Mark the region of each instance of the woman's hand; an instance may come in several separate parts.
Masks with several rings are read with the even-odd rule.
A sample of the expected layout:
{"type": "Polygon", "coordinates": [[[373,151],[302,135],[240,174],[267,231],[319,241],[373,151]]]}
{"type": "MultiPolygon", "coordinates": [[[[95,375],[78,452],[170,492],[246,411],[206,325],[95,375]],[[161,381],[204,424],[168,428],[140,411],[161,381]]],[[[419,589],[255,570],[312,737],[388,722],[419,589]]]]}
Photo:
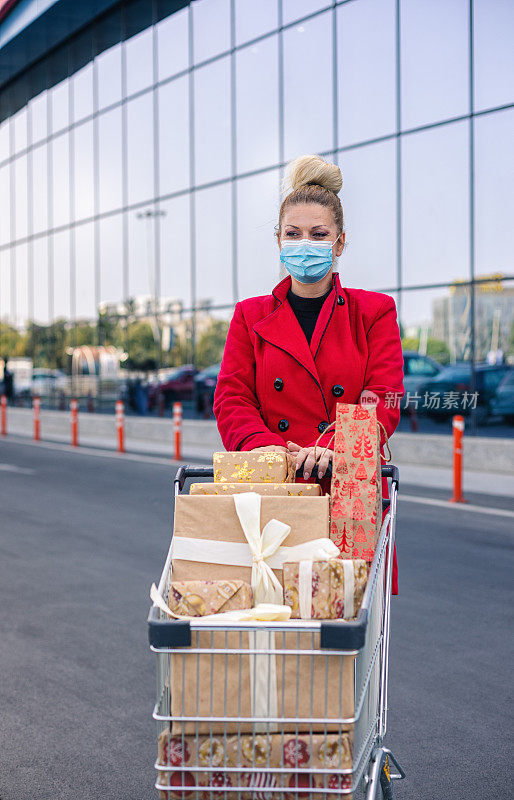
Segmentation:
{"type": "MultiPolygon", "coordinates": [[[[303,447],[293,442],[287,442],[289,453],[296,456],[296,466],[299,470],[303,464],[304,469],[303,476],[306,481],[311,475],[315,462],[316,464],[315,453],[315,447],[303,447]]],[[[317,448],[316,455],[323,453],[318,462],[318,479],[323,477],[333,457],[333,451],[321,448],[317,448]]]]}

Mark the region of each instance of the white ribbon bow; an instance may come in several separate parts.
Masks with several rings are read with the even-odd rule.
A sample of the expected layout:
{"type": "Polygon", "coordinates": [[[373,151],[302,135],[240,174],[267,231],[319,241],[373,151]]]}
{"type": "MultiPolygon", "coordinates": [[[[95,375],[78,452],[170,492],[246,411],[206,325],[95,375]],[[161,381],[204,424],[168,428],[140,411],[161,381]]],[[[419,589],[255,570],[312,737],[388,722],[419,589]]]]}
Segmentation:
{"type": "Polygon", "coordinates": [[[291,530],[290,526],[275,519],[270,520],[261,532],[260,525],[261,503],[261,496],[256,493],[250,492],[233,495],[237,515],[252,554],[253,559],[251,577],[251,583],[255,605],[262,603],[283,604],[283,591],[280,583],[266,561],[274,555],[291,530]]]}

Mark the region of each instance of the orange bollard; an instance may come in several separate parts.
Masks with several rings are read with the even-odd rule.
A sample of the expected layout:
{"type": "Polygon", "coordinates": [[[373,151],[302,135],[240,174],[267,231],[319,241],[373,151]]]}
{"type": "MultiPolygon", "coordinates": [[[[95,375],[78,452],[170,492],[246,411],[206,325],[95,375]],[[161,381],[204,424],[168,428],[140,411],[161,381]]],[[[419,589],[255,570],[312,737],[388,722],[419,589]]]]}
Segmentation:
{"type": "Polygon", "coordinates": [[[463,439],[465,424],[463,415],[455,415],[452,420],[453,436],[453,479],[454,483],[453,490],[453,496],[449,502],[462,503],[466,502],[462,494],[462,478],[463,456],[463,439]]]}
{"type": "Polygon", "coordinates": [[[70,402],[71,418],[71,442],[72,446],[77,447],[78,445],[78,403],[76,399],[72,399],[70,402]]]}
{"type": "Polygon", "coordinates": [[[34,441],[40,441],[40,397],[34,397],[33,400],[34,427],[34,441]]]}
{"type": "Polygon", "coordinates": [[[118,452],[123,453],[125,452],[124,445],[124,404],[122,400],[117,400],[115,406],[116,426],[117,430],[118,442],[118,452]]]}
{"type": "Polygon", "coordinates": [[[1,418],[0,429],[2,437],[7,435],[7,399],[6,395],[1,395],[1,418]]]}
{"type": "Polygon", "coordinates": [[[173,419],[174,441],[174,447],[175,451],[174,456],[174,460],[181,460],[181,434],[182,412],[182,404],[176,401],[173,405],[173,419]]]}

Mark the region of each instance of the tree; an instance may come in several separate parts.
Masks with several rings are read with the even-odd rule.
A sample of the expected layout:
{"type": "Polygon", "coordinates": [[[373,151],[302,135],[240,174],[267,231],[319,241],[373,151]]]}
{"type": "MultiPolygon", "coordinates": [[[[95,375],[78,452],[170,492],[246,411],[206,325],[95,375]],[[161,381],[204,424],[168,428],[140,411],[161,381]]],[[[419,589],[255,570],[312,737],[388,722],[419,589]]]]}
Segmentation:
{"type": "MultiPolygon", "coordinates": [[[[428,337],[427,342],[427,355],[433,358],[440,363],[445,364],[449,362],[450,356],[450,352],[446,343],[442,340],[432,337],[428,337]]],[[[406,337],[402,339],[402,346],[403,350],[412,350],[417,352],[419,349],[419,337],[406,337]]]]}
{"type": "Polygon", "coordinates": [[[222,320],[212,320],[206,330],[199,337],[196,350],[196,359],[198,368],[203,368],[217,363],[221,361],[229,327],[229,322],[222,320]]]}

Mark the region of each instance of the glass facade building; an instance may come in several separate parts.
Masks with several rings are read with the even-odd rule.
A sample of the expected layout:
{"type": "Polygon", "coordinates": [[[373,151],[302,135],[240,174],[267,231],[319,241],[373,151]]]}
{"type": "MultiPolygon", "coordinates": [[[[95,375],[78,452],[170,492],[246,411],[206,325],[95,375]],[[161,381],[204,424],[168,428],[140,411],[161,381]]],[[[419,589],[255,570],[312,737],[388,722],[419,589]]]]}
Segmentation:
{"type": "MultiPolygon", "coordinates": [[[[187,336],[181,358],[194,362],[201,319],[229,319],[237,299],[270,292],[280,276],[275,231],[285,165],[303,153],[319,153],[341,165],[347,246],[338,264],[343,284],[387,292],[396,300],[404,334],[411,339],[433,333],[435,307],[458,287],[468,295],[467,313],[458,317],[466,343],[458,357],[483,359],[488,346],[488,329],[473,337],[473,327],[496,316],[479,313],[479,285],[493,274],[496,294],[513,292],[513,192],[514,89],[512,37],[514,6],[509,0],[199,0],[190,3],[117,2],[24,70],[0,84],[0,319],[5,326],[24,331],[34,322],[38,330],[62,319],[72,333],[89,322],[98,343],[105,341],[106,319],[129,320],[154,316],[163,347],[165,326],[187,336]]],[[[502,303],[497,338],[505,352],[514,347],[512,303],[502,303]]]]}

